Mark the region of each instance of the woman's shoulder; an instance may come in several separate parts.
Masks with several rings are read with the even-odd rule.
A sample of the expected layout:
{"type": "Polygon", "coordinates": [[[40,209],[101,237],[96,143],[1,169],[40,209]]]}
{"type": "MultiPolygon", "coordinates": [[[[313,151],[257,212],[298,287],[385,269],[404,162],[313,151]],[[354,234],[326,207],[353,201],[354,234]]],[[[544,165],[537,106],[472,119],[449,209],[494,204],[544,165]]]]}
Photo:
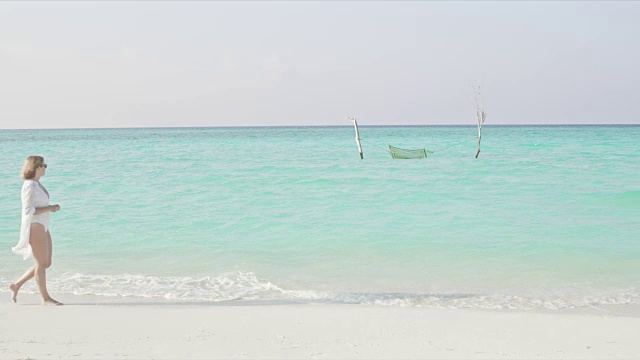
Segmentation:
{"type": "Polygon", "coordinates": [[[34,187],[38,186],[36,181],[31,179],[28,179],[24,181],[22,188],[24,189],[34,187]]]}

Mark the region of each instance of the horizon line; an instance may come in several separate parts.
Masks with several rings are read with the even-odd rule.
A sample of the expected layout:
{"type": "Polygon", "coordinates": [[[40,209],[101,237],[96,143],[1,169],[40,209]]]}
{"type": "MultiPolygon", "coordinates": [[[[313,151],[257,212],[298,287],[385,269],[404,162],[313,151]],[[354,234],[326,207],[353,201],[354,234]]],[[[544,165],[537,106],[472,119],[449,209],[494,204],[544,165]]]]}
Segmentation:
{"type": "MultiPolygon", "coordinates": [[[[43,128],[0,128],[0,131],[14,131],[37,130],[122,130],[129,129],[133,130],[138,129],[196,129],[219,128],[333,128],[352,127],[353,125],[345,124],[347,125],[234,125],[190,126],[143,126],[121,127],[95,127],[43,128]]],[[[630,127],[640,126],[640,124],[624,123],[598,124],[588,123],[581,123],[577,124],[484,124],[483,127],[567,127],[571,126],[582,127],[603,127],[607,126],[630,127]]],[[[359,127],[473,127],[477,127],[477,124],[396,124],[392,125],[388,124],[358,124],[359,127]]]]}

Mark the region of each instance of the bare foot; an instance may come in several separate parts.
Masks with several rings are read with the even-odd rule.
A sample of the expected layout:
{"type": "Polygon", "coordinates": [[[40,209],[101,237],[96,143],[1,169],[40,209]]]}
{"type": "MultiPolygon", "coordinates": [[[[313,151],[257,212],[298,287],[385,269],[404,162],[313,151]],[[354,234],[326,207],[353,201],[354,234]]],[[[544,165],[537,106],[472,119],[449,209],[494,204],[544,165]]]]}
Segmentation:
{"type": "Polygon", "coordinates": [[[57,301],[51,298],[47,300],[43,300],[42,305],[47,306],[59,306],[64,304],[62,303],[57,301]]]}
{"type": "Polygon", "coordinates": [[[16,284],[10,284],[9,287],[12,293],[12,299],[13,303],[16,303],[17,301],[17,294],[19,289],[17,288],[16,284]]]}

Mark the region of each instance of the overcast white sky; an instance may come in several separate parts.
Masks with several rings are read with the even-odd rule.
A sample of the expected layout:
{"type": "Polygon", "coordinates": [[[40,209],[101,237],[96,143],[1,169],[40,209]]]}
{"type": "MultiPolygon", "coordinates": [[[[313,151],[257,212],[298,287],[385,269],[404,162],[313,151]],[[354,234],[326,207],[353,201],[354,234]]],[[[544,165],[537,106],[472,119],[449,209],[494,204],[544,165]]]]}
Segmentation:
{"type": "Polygon", "coordinates": [[[166,126],[347,125],[345,115],[356,116],[361,124],[475,124],[475,111],[466,97],[471,80],[483,80],[489,124],[538,124],[617,123],[640,124],[637,106],[640,88],[640,2],[236,2],[45,2],[0,2],[0,128],[150,127],[166,126]]]}

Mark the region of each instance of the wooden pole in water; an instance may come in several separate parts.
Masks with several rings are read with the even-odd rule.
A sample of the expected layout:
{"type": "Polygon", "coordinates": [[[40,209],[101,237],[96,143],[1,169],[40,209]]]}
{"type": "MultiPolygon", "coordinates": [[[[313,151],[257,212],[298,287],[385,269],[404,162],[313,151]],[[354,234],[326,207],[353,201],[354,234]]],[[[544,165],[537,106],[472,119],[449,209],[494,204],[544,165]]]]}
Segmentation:
{"type": "Polygon", "coordinates": [[[481,133],[482,125],[484,122],[486,118],[486,112],[477,110],[478,131],[478,135],[477,150],[475,154],[474,158],[478,158],[480,151],[481,137],[481,133]]]}
{"type": "Polygon", "coordinates": [[[356,136],[355,137],[356,142],[358,147],[359,155],[360,159],[363,159],[363,153],[360,141],[359,133],[357,124],[357,120],[348,116],[347,115],[347,119],[351,121],[353,121],[355,129],[356,136]]]}
{"type": "Polygon", "coordinates": [[[482,126],[486,119],[486,113],[484,110],[484,106],[483,95],[481,90],[481,86],[476,84],[470,84],[473,90],[474,94],[473,99],[470,99],[476,109],[476,113],[478,126],[478,134],[477,149],[475,153],[474,158],[478,158],[480,152],[481,138],[481,134],[482,126]]]}

